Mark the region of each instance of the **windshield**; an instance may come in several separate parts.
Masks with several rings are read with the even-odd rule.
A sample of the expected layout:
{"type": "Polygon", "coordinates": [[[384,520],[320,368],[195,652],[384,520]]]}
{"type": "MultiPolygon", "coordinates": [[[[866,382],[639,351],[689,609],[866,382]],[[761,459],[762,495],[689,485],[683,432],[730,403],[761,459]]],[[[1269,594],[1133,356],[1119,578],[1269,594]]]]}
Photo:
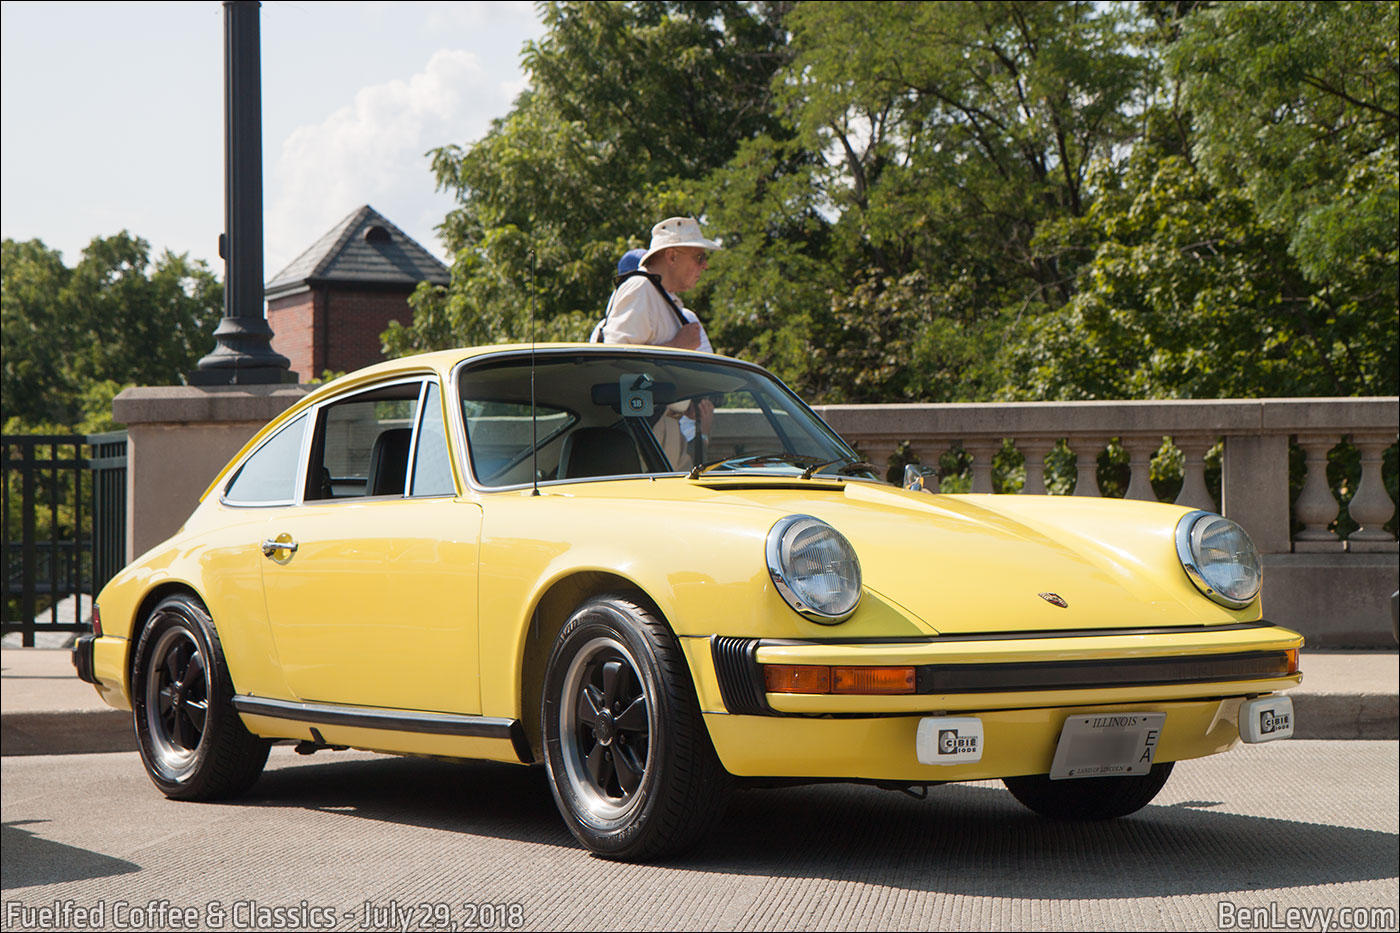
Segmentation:
{"type": "Polygon", "coordinates": [[[696,478],[741,475],[877,479],[875,472],[788,389],[764,371],[725,360],[634,353],[540,351],[534,366],[535,417],[531,419],[531,362],[527,356],[470,363],[457,377],[472,470],[478,485],[496,487],[527,485],[534,479],[542,483],[614,476],[684,473],[696,478]]]}

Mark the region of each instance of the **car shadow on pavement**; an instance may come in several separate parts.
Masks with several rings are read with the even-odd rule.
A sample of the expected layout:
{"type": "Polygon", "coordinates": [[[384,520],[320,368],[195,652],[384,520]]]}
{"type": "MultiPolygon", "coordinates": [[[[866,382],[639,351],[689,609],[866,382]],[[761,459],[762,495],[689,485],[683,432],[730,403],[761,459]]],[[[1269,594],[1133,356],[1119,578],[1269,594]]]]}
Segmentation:
{"type": "MultiPolygon", "coordinates": [[[[1400,870],[1400,836],[1391,832],[1215,811],[1213,800],[1149,806],[1128,818],[1094,823],[1061,822],[1042,818],[1023,808],[997,784],[950,785],[932,788],[926,799],[860,785],[832,784],[736,792],[727,812],[696,850],[656,865],[659,870],[842,880],[977,896],[1060,899],[1166,896],[1320,885],[1393,878],[1400,870]]],[[[544,770],[502,764],[389,758],[309,764],[268,770],[241,804],[262,807],[296,807],[392,823],[560,847],[572,858],[589,858],[567,830],[555,808],[544,770]]]]}
{"type": "Polygon", "coordinates": [[[561,821],[550,792],[544,768],[471,760],[448,760],[387,756],[353,760],[337,760],[334,752],[319,752],[315,758],[290,767],[268,768],[247,795],[231,803],[264,807],[289,807],[352,815],[399,824],[574,848],[579,846],[561,821]]]}
{"type": "Polygon", "coordinates": [[[20,820],[0,824],[0,887],[7,890],[42,884],[65,883],[139,872],[140,866],[128,861],[45,839],[21,826],[49,822],[45,820],[20,820]]]}

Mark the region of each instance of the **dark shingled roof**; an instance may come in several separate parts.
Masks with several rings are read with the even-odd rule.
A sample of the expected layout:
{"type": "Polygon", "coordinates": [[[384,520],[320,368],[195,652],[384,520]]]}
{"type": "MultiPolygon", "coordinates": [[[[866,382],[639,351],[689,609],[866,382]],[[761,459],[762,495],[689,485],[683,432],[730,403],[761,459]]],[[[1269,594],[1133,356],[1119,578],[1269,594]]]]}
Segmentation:
{"type": "Polygon", "coordinates": [[[267,299],[293,293],[313,283],[326,283],[413,286],[422,281],[444,286],[450,283],[450,273],[443,263],[371,207],[366,204],[351,213],[267,283],[265,293],[267,299]]]}

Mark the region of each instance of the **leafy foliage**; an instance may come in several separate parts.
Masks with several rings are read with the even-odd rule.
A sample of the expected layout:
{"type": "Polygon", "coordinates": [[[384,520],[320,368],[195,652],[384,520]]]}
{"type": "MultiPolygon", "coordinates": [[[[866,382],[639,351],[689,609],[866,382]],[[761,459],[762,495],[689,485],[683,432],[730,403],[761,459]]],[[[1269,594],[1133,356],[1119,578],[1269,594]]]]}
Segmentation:
{"type": "Polygon", "coordinates": [[[701,313],[717,349],[767,364],[812,400],[826,402],[1373,394],[1397,391],[1396,1],[1385,2],[1206,4],[1191,3],[551,3],[542,6],[548,34],[525,52],[532,86],[477,144],[435,150],[437,182],[459,198],[443,227],[457,252],[451,288],[419,291],[413,325],[385,333],[391,351],[529,338],[531,298],[538,304],[537,339],[582,338],[606,303],[613,261],[657,219],[677,212],[699,216],[726,245],[687,302],[701,313]]]}
{"type": "Polygon", "coordinates": [[[40,241],[3,240],[3,274],[0,278],[0,315],[3,319],[3,417],[6,433],[41,429],[91,431],[111,428],[111,399],[127,384],[167,384],[178,382],[213,345],[213,330],[221,316],[223,299],[220,285],[204,263],[167,253],[152,263],[147,242],[124,232],[111,237],[93,239],[73,269],[40,241]]]}
{"type": "Polygon", "coordinates": [[[533,85],[479,143],[470,147],[447,145],[432,153],[438,186],[457,192],[458,203],[441,228],[455,255],[451,290],[422,288],[414,297],[415,322],[386,331],[385,345],[393,354],[452,345],[529,339],[532,280],[539,311],[537,339],[582,339],[600,316],[616,259],[659,219],[673,213],[703,214],[705,207],[678,187],[725,164],[740,142],[774,126],[767,90],[774,70],[784,59],[778,20],[783,5],[700,2],[634,3],[543,3],[547,37],[526,47],[525,60],[533,85]]]}

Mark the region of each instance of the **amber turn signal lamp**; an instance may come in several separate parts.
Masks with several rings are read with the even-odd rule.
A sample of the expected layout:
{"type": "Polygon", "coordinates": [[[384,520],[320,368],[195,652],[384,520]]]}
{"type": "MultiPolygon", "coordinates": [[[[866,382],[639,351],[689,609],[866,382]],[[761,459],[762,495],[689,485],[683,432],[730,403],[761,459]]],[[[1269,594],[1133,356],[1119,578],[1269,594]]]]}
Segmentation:
{"type": "Polygon", "coordinates": [[[882,694],[913,694],[915,690],[915,672],[913,667],[834,667],[832,671],[833,693],[869,695],[882,694]]]}
{"type": "Polygon", "coordinates": [[[830,667],[823,665],[764,665],[765,688],[767,692],[776,693],[824,694],[830,692],[830,667]]]}
{"type": "Polygon", "coordinates": [[[766,691],[770,693],[872,695],[915,694],[915,669],[911,667],[881,667],[863,666],[831,667],[824,665],[763,665],[766,691]]]}
{"type": "Polygon", "coordinates": [[[1297,648],[1286,650],[1289,675],[1299,671],[1299,653],[1297,648]]]}

